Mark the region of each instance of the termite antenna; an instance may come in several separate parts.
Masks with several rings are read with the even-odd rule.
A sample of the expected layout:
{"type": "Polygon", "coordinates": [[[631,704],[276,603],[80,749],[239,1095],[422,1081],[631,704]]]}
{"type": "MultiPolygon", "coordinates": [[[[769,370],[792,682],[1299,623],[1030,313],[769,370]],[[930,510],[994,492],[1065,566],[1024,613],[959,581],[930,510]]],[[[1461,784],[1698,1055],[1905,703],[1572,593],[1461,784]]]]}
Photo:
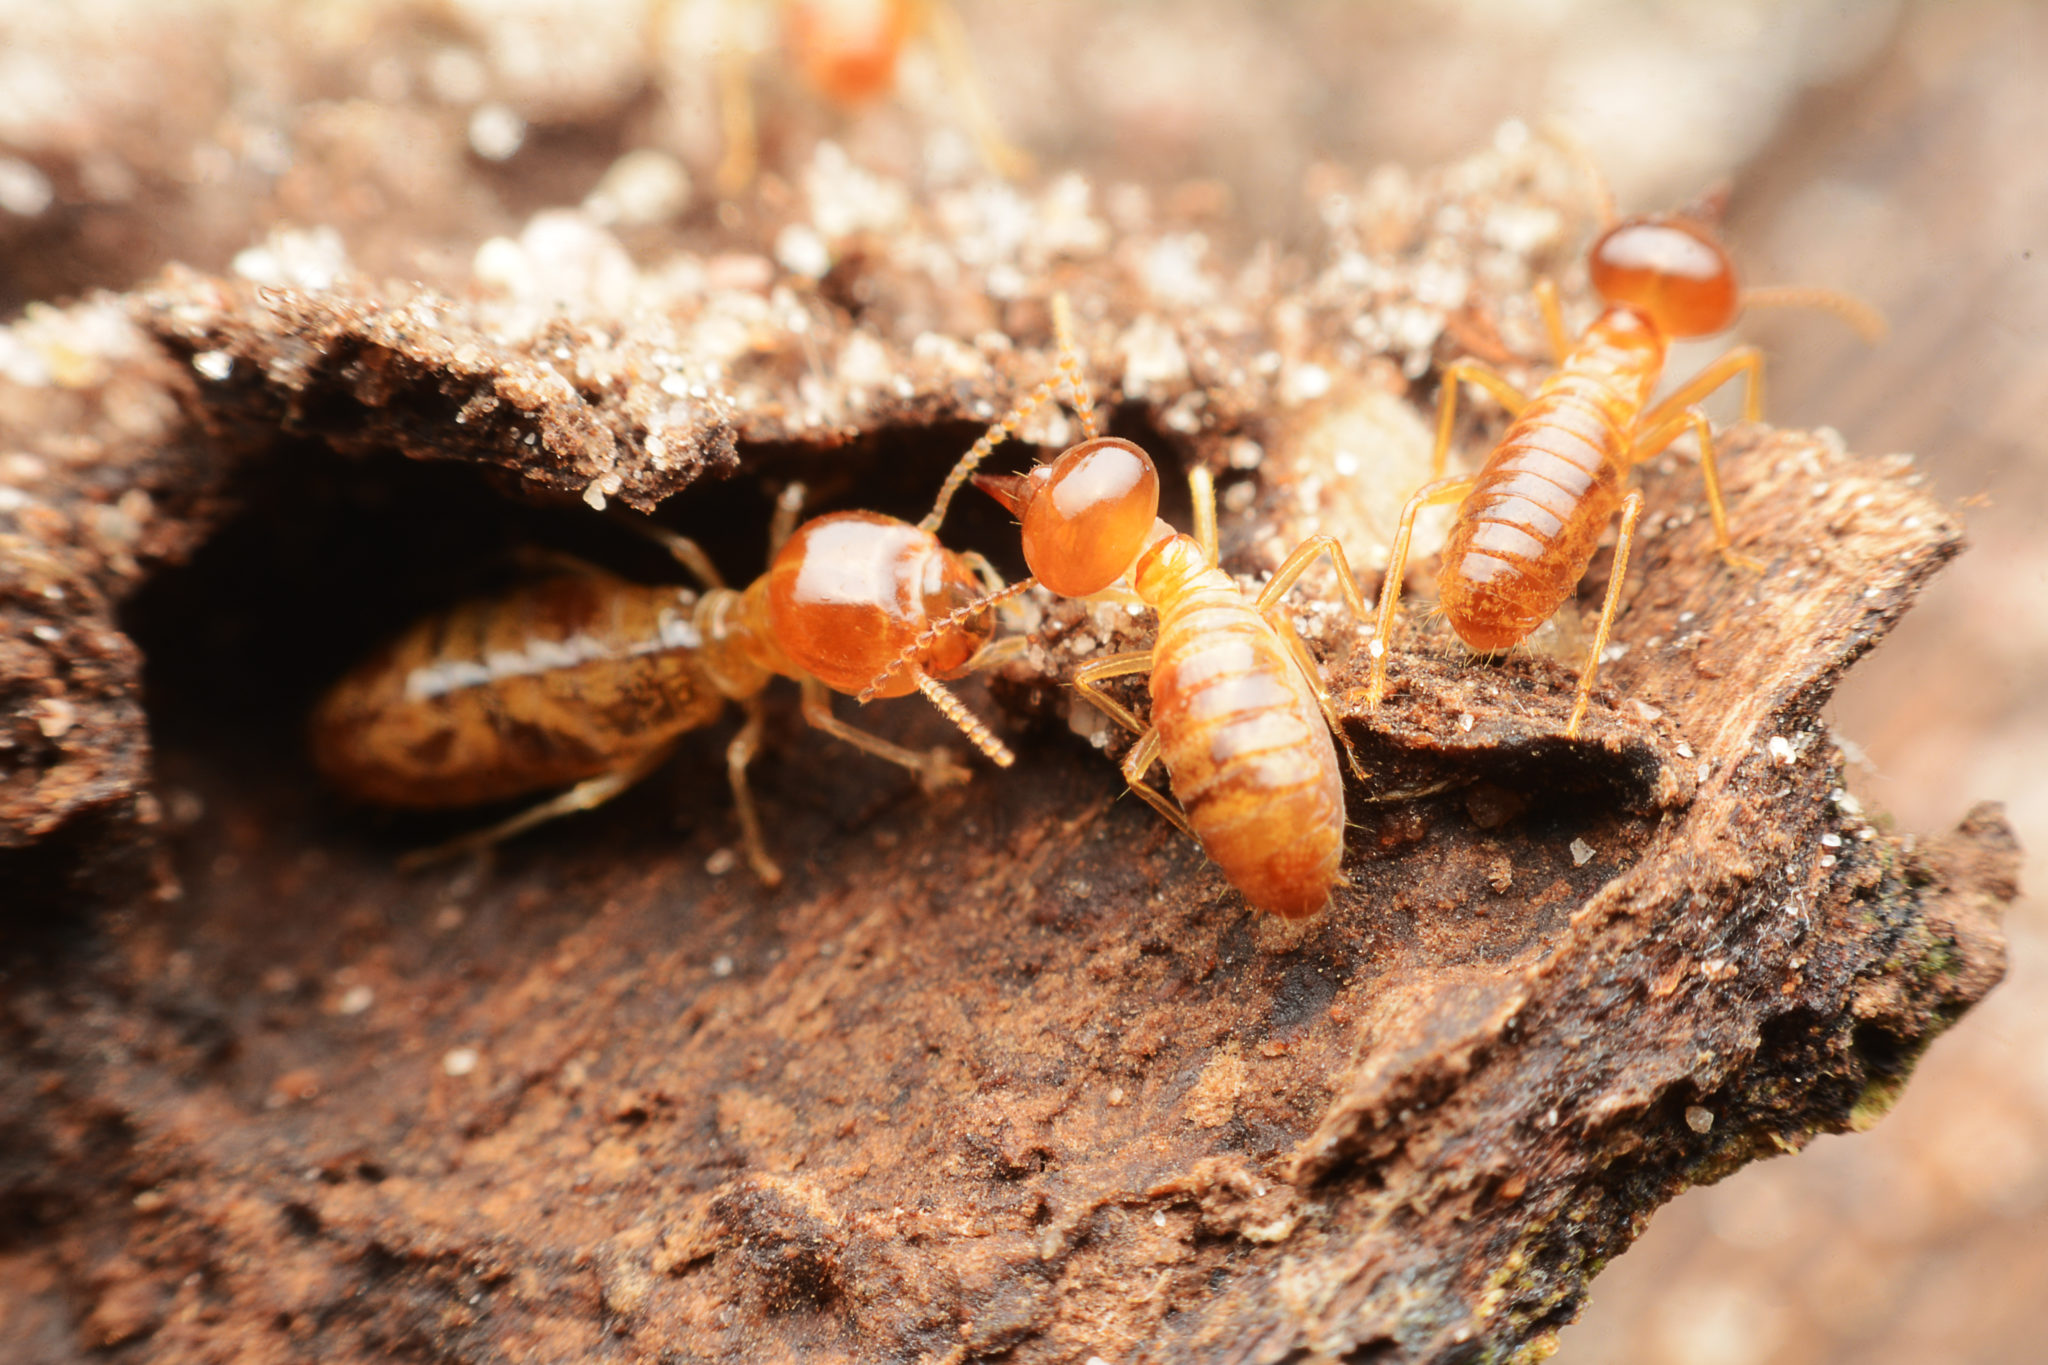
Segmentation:
{"type": "Polygon", "coordinates": [[[856,696],[857,702],[864,704],[872,700],[893,678],[930,649],[941,636],[973,616],[1018,596],[1037,584],[1037,578],[1028,576],[1015,583],[988,594],[955,610],[930,624],[901,651],[895,659],[856,696]]]}
{"type": "Polygon", "coordinates": [[[1873,305],[1849,293],[1822,287],[1798,286],[1764,286],[1744,289],[1739,296],[1743,307],[1781,307],[1808,308],[1833,314],[1850,326],[1867,344],[1876,345],[1883,341],[1889,333],[1888,323],[1882,312],[1873,305]]]}
{"type": "Polygon", "coordinates": [[[1080,359],[1073,343],[1070,308],[1064,293],[1055,293],[1051,302],[1058,355],[1056,375],[1041,382],[1001,419],[990,427],[958,461],[941,487],[931,512],[918,524],[921,530],[934,533],[943,520],[952,498],[996,445],[1015,434],[1020,426],[1037,409],[1052,400],[1062,382],[1066,383],[1089,440],[1098,434],[1092,395],[1083,381],[1080,359]]]}
{"type": "Polygon", "coordinates": [[[1091,391],[1086,382],[1075,337],[1070,302],[1064,291],[1057,291],[1051,297],[1051,310],[1058,355],[1058,365],[1066,379],[1071,400],[1083,424],[1084,440],[1093,440],[1100,434],[1091,391]]]}
{"type": "Polygon", "coordinates": [[[980,752],[999,767],[1007,768],[1015,763],[1015,755],[964,704],[941,684],[920,669],[915,676],[918,689],[939,711],[961,731],[980,752]]]}

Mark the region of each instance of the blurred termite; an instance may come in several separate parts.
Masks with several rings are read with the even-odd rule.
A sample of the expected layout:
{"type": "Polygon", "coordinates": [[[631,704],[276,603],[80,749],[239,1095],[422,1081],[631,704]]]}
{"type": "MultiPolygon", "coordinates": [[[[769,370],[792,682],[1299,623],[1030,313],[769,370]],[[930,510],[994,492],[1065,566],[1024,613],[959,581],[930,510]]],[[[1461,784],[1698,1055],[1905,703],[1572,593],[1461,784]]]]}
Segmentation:
{"type": "MultiPolygon", "coordinates": [[[[751,184],[758,168],[759,144],[746,31],[751,13],[771,2],[778,15],[784,56],[812,90],[844,109],[875,101],[896,87],[898,62],[913,41],[929,42],[985,165],[995,174],[1013,178],[1029,171],[1029,158],[1002,136],[971,57],[965,29],[948,0],[718,0],[718,95],[724,150],[715,181],[720,195],[733,196],[751,184]]],[[[650,29],[658,41],[669,31],[684,0],[649,0],[650,29]]]]}
{"type": "Polygon", "coordinates": [[[776,885],[783,875],[765,846],[746,775],[763,731],[762,690],[778,674],[800,682],[803,715],[813,727],[914,773],[928,790],[964,781],[969,774],[941,749],[919,754],[845,723],[832,714],[830,693],[858,691],[891,663],[900,665],[884,696],[920,691],[993,762],[1008,767],[1013,755],[941,682],[1001,659],[1006,642],[992,642],[994,617],[970,606],[1001,582],[978,555],[949,552],[930,532],[896,519],[859,511],[830,513],[795,526],[802,490],[792,485],[779,501],[771,531],[771,567],[743,590],[728,588],[698,544],[664,529],[639,526],[702,583],[704,591],[633,583],[573,560],[549,577],[427,617],[369,657],[328,691],[311,718],[312,753],[318,770],[343,793],[375,804],[424,810],[491,802],[574,784],[521,814],[406,860],[415,863],[489,846],[548,820],[605,803],[659,766],[685,732],[712,724],[730,701],[746,719],[727,747],[727,771],[749,861],[763,882],[776,885]]]}
{"type": "MultiPolygon", "coordinates": [[[[1061,365],[1085,438],[1024,476],[977,475],[974,467],[1053,395],[1057,380],[1044,382],[980,438],[951,472],[923,529],[934,530],[953,494],[969,478],[1020,517],[1023,551],[1033,576],[956,612],[981,611],[1037,582],[1058,595],[1089,598],[1121,583],[1159,618],[1153,647],[1092,660],[1077,671],[1073,684],[1082,696],[1139,738],[1121,765],[1130,788],[1200,845],[1254,908],[1296,919],[1324,908],[1339,874],[1345,822],[1343,789],[1332,734],[1342,730],[1317,665],[1281,609],[1281,600],[1318,556],[1328,555],[1354,619],[1364,620],[1365,605],[1340,544],[1328,535],[1313,536],[1289,554],[1254,599],[1219,567],[1214,489],[1206,468],[1191,470],[1195,534],[1180,534],[1158,517],[1159,478],[1151,457],[1131,441],[1101,435],[1073,340],[1067,300],[1057,295],[1052,304],[1061,365]],[[1150,723],[1141,719],[1102,688],[1110,678],[1149,673],[1150,723]],[[1172,799],[1144,780],[1155,761],[1166,765],[1172,799]]],[[[905,650],[860,696],[883,695],[896,672],[914,665],[914,653],[905,650]]],[[[1354,774],[1364,773],[1345,743],[1354,774]]]]}
{"type": "Polygon", "coordinates": [[[1695,437],[1718,550],[1730,567],[1759,572],[1763,566],[1733,549],[1710,423],[1696,404],[1731,380],[1744,379],[1744,421],[1760,418],[1762,355],[1753,345],[1733,348],[1653,405],[1670,341],[1714,335],[1732,326],[1743,306],[1808,306],[1835,312],[1871,341],[1883,336],[1884,322],[1873,308],[1845,294],[1810,288],[1740,289],[1728,254],[1702,219],[1681,213],[1616,220],[1610,196],[1594,176],[1602,232],[1589,251],[1589,271],[1603,309],[1574,343],[1568,334],[1554,284],[1544,279],[1535,290],[1557,366],[1529,395],[1488,367],[1465,359],[1445,367],[1430,480],[1411,496],[1401,515],[1379,601],[1367,701],[1376,710],[1387,689],[1388,645],[1417,512],[1424,507],[1461,499],[1439,568],[1440,610],[1460,638],[1476,651],[1499,651],[1521,643],[1572,596],[1616,510],[1622,516],[1604,601],[1566,730],[1576,737],[1587,711],[1598,667],[1618,608],[1643,498],[1625,487],[1629,472],[1690,430],[1695,437]],[[1469,382],[1491,393],[1514,418],[1477,473],[1445,478],[1460,384],[1469,382]]]}

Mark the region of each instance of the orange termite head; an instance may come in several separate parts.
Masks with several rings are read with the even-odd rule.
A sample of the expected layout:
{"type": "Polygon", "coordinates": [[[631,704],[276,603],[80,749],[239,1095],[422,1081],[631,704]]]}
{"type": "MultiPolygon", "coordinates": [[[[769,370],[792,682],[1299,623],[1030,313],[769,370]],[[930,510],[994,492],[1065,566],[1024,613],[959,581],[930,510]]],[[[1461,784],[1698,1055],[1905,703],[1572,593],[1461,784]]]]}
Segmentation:
{"type": "Polygon", "coordinates": [[[1663,335],[1674,338],[1707,336],[1731,327],[1739,310],[1739,291],[1733,260],[1707,228],[1691,219],[1674,215],[1653,215],[1623,220],[1607,230],[1594,244],[1588,256],[1592,285],[1607,303],[1628,305],[1647,315],[1663,335]]]}
{"type": "Polygon", "coordinates": [[[913,5],[911,0],[787,0],[785,7],[785,42],[793,59],[813,88],[839,104],[857,104],[884,94],[894,85],[896,61],[913,25],[913,5]]]}
{"type": "Polygon", "coordinates": [[[975,476],[975,483],[1021,518],[1023,552],[1033,575],[1049,590],[1061,596],[1084,597],[1103,591],[1124,574],[1151,538],[1159,500],[1159,479],[1151,458],[1137,445],[1121,438],[1101,437],[1079,443],[1024,476],[975,476]]]}
{"type": "MultiPolygon", "coordinates": [[[[961,674],[995,631],[992,613],[972,614],[918,649],[918,638],[932,623],[981,599],[983,587],[962,558],[947,549],[930,533],[894,518],[857,511],[824,515],[801,525],[776,555],[767,574],[768,613],[776,643],[791,661],[839,692],[858,693],[905,655],[930,677],[947,678],[961,674]]],[[[917,689],[915,670],[902,669],[875,695],[900,696],[917,689]]]]}

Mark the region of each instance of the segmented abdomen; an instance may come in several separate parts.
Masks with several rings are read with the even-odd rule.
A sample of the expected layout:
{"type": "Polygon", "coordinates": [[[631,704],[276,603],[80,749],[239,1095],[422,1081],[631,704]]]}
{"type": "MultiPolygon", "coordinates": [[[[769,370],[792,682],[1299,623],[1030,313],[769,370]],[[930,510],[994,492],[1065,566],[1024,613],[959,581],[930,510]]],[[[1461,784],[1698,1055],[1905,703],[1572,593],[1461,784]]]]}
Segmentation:
{"type": "Polygon", "coordinates": [[[1174,792],[1208,855],[1256,908],[1290,917],[1313,914],[1326,903],[1341,861],[1344,821],[1341,780],[1332,739],[1318,704],[1282,641],[1228,577],[1211,568],[1188,591],[1162,606],[1151,679],[1152,715],[1174,792]]]}
{"type": "Polygon", "coordinates": [[[566,785],[613,769],[716,717],[725,701],[696,668],[692,594],[675,588],[637,585],[595,572],[543,580],[496,598],[471,602],[422,620],[341,680],[322,700],[311,719],[315,766],[344,793],[379,804],[416,808],[467,805],[566,785]]]}

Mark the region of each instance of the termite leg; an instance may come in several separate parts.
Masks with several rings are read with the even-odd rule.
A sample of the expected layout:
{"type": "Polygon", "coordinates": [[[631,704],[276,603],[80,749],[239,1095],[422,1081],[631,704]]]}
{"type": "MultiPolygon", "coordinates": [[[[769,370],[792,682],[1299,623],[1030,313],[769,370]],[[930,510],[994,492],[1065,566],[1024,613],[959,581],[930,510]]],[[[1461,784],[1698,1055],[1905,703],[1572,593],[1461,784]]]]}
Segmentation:
{"type": "Polygon", "coordinates": [[[1327,554],[1338,578],[1341,591],[1355,621],[1362,623],[1367,615],[1361,592],[1339,541],[1326,534],[1311,537],[1291,553],[1260,592],[1255,604],[1290,648],[1315,692],[1321,710],[1344,750],[1353,775],[1363,779],[1367,773],[1343,727],[1319,668],[1279,607],[1280,600],[1318,556],[1327,554]]]}
{"type": "Polygon", "coordinates": [[[1021,635],[1014,635],[992,640],[980,647],[968,662],[967,671],[976,672],[997,668],[1027,653],[1031,645],[1029,637],[1021,635]]]}
{"type": "Polygon", "coordinates": [[[764,723],[764,711],[757,696],[741,703],[746,713],[746,720],[728,745],[726,754],[729,778],[747,857],[759,879],[768,886],[778,886],[784,877],[781,870],[768,854],[745,771],[758,751],[764,723]]]}
{"type": "Polygon", "coordinates": [[[607,570],[575,555],[549,547],[531,546],[518,546],[510,552],[511,561],[522,571],[538,575],[551,573],[587,577],[608,578],[612,576],[607,570]]]}
{"type": "Polygon", "coordinates": [[[961,22],[946,0],[925,0],[926,25],[941,65],[964,112],[973,137],[985,165],[992,173],[1007,179],[1018,179],[1030,173],[1032,165],[1030,157],[1004,139],[986,98],[986,88],[975,67],[961,22]]]}
{"type": "Polygon", "coordinates": [[[1451,445],[1460,381],[1469,381],[1491,393],[1511,415],[1519,414],[1528,401],[1528,396],[1501,375],[1476,362],[1461,359],[1445,367],[1440,382],[1440,399],[1436,438],[1432,455],[1431,480],[1443,478],[1451,445]]]}
{"type": "Polygon", "coordinates": [[[1256,601],[1261,612],[1267,612],[1288,592],[1318,556],[1327,555],[1339,581],[1340,589],[1347,605],[1355,618],[1362,622],[1367,614],[1363,596],[1341,544],[1332,535],[1320,534],[1308,538],[1286,558],[1261,590],[1256,601]]]}
{"type": "Polygon", "coordinates": [[[1743,346],[1731,350],[1703,369],[1644,414],[1635,425],[1638,432],[1655,429],[1739,375],[1746,379],[1742,419],[1751,423],[1760,420],[1762,403],[1762,352],[1753,346],[1743,346]]]}
{"type": "Polygon", "coordinates": [[[1358,756],[1344,727],[1319,665],[1284,614],[1276,609],[1265,612],[1265,618],[1291,652],[1297,666],[1313,692],[1327,724],[1343,749],[1350,769],[1356,779],[1365,780],[1368,776],[1367,770],[1358,756]]]}
{"type": "Polygon", "coordinates": [[[618,769],[584,780],[540,804],[489,827],[436,846],[406,855],[397,863],[401,871],[410,871],[448,858],[485,849],[557,817],[596,808],[643,779],[669,756],[675,746],[667,745],[639,756],[618,769]]]}
{"type": "Polygon", "coordinates": [[[1197,838],[1185,814],[1170,797],[1154,788],[1144,780],[1146,773],[1159,756],[1160,743],[1157,729],[1147,728],[1122,762],[1121,770],[1130,789],[1183,833],[1197,838]]]}
{"type": "Polygon", "coordinates": [[[1558,289],[1554,281],[1546,276],[1537,281],[1533,290],[1543,319],[1554,362],[1561,362],[1570,351],[1571,339],[1564,320],[1558,289]]]}
{"type": "Polygon", "coordinates": [[[926,754],[919,754],[841,721],[831,712],[831,691],[815,677],[806,677],[801,682],[803,716],[811,726],[859,749],[911,771],[928,791],[966,782],[972,775],[941,748],[926,754]]]}
{"type": "Polygon", "coordinates": [[[1367,696],[1368,707],[1376,711],[1385,691],[1387,659],[1391,648],[1392,623],[1400,592],[1410,547],[1415,516],[1425,506],[1435,505],[1461,498],[1476,482],[1475,475],[1434,479],[1417,490],[1404,507],[1382,585],[1374,637],[1369,647],[1373,660],[1367,696]]]}
{"type": "Polygon", "coordinates": [[[1580,676],[1575,703],[1567,725],[1567,738],[1576,738],[1589,703],[1592,687],[1620,600],[1636,526],[1643,507],[1641,492],[1631,491],[1623,502],[1621,524],[1617,539],[1608,586],[1591,650],[1580,676]]]}
{"type": "Polygon", "coordinates": [[[1202,550],[1206,563],[1213,567],[1221,560],[1213,476],[1205,466],[1196,465],[1188,471],[1192,506],[1193,537],[1202,550]]]}
{"type": "Polygon", "coordinates": [[[1694,431],[1698,444],[1704,485],[1715,530],[1717,550],[1731,567],[1761,572],[1763,563],[1733,550],[1719,477],[1710,423],[1699,409],[1691,408],[1674,415],[1663,424],[1642,434],[1631,449],[1630,462],[1635,463],[1652,458],[1689,427],[1694,431]]]}
{"type": "Polygon", "coordinates": [[[793,534],[805,500],[807,490],[802,482],[791,482],[783,487],[778,494],[770,522],[768,554],[772,561],[793,534]]]}
{"type": "Polygon", "coordinates": [[[749,56],[741,37],[741,23],[737,16],[740,0],[723,0],[720,9],[720,45],[716,70],[719,107],[724,150],[713,181],[720,197],[730,198],[744,191],[753,182],[758,162],[758,138],[750,81],[749,56]]]}
{"type": "Polygon", "coordinates": [[[665,550],[707,589],[716,590],[727,586],[719,572],[708,556],[695,541],[660,526],[636,518],[631,524],[645,537],[665,550]]]}
{"type": "Polygon", "coordinates": [[[1144,774],[1158,757],[1159,740],[1156,728],[1143,723],[1137,716],[1099,687],[1101,680],[1151,671],[1154,655],[1150,650],[1119,653],[1101,658],[1077,670],[1073,686],[1088,701],[1138,737],[1138,741],[1126,756],[1121,769],[1131,789],[1185,834],[1195,835],[1184,814],[1169,798],[1143,781],[1144,774]]]}
{"type": "Polygon", "coordinates": [[[1132,733],[1142,735],[1150,728],[1127,708],[1100,688],[1099,682],[1111,678],[1149,672],[1153,665],[1153,651],[1147,650],[1116,653],[1082,666],[1075,674],[1074,687],[1085,699],[1132,733]]]}

